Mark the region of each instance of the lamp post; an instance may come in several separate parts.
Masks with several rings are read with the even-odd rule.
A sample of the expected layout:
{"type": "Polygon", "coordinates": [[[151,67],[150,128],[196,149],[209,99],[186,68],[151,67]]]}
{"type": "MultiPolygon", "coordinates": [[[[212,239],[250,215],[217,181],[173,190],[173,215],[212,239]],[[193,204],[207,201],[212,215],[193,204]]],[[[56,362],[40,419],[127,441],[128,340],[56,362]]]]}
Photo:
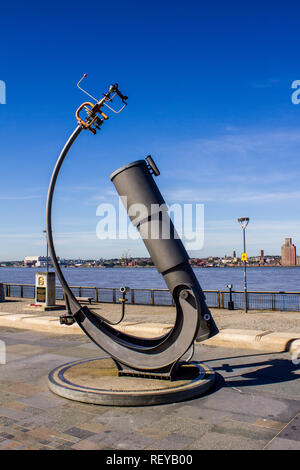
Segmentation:
{"type": "Polygon", "coordinates": [[[246,251],[245,234],[245,230],[249,222],[249,218],[245,217],[240,217],[242,218],[238,218],[238,222],[239,222],[242,228],[243,234],[243,252],[241,258],[243,262],[244,260],[244,302],[245,312],[246,314],[248,310],[247,295],[247,285],[246,270],[247,256],[246,251]]]}
{"type": "Polygon", "coordinates": [[[48,254],[48,241],[47,234],[47,230],[44,230],[43,233],[45,233],[46,240],[47,250],[46,264],[47,274],[49,270],[48,254]]]}

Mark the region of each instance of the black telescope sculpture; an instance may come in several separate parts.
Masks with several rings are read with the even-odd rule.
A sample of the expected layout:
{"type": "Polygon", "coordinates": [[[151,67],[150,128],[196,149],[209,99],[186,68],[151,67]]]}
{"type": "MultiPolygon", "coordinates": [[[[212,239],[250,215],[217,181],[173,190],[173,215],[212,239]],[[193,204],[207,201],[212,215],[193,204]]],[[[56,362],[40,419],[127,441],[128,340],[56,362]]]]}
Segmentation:
{"type": "MultiPolygon", "coordinates": [[[[158,176],[159,172],[150,155],[144,160],[139,160],[122,167],[111,175],[111,179],[128,211],[129,217],[140,233],[152,259],[158,270],[163,276],[173,298],[176,308],[176,318],[173,328],[165,335],[155,338],[143,338],[123,333],[113,327],[113,323],[95,313],[89,308],[80,304],[68,286],[57,260],[52,233],[52,203],[56,181],[63,162],[72,145],[83,129],[88,129],[94,134],[108,117],[100,110],[105,106],[117,113],[126,106],[127,97],[121,94],[117,85],[112,85],[104,97],[95,104],[85,103],[78,108],[76,115],[78,125],[66,143],[57,161],[51,179],[48,192],[46,215],[48,245],[54,268],[63,288],[68,310],[66,325],[76,321],[86,335],[113,359],[120,375],[167,378],[172,380],[177,364],[193,345],[195,340],[202,341],[219,332],[206,304],[204,295],[189,263],[189,257],[175,230],[163,198],[154,180],[153,175],[158,176]],[[117,112],[109,104],[116,95],[120,97],[124,106],[117,112]],[[81,113],[84,108],[88,116],[83,120],[81,113]],[[137,218],[134,209],[138,208],[139,215],[137,218]]],[[[124,293],[127,288],[122,288],[124,293]]]]}

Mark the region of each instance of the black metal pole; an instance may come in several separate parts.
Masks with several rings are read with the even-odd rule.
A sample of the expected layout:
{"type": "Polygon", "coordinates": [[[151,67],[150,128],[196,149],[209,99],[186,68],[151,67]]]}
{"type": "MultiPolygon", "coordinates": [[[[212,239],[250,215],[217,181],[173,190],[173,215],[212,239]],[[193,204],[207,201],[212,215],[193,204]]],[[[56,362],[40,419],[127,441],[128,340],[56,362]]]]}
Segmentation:
{"type": "MultiPolygon", "coordinates": [[[[244,261],[244,302],[245,312],[246,314],[248,310],[247,293],[247,283],[246,270],[246,266],[247,262],[245,258],[244,261]]],[[[246,226],[243,229],[243,247],[244,257],[246,253],[245,230],[246,226]]]]}
{"type": "Polygon", "coordinates": [[[46,243],[46,271],[48,274],[49,270],[48,257],[49,257],[48,254],[48,243],[47,230],[44,230],[43,233],[45,233],[46,243]]]}
{"type": "Polygon", "coordinates": [[[47,266],[47,274],[49,271],[49,265],[48,256],[49,258],[48,253],[48,246],[47,235],[46,237],[47,251],[47,256],[46,260],[47,266]]]}

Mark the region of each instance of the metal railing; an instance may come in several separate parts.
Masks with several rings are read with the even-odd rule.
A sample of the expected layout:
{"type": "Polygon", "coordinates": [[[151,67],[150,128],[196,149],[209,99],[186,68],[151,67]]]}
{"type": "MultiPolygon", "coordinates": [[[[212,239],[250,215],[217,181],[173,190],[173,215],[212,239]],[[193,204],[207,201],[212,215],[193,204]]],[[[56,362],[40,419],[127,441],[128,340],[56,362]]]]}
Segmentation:
{"type": "MultiPolygon", "coordinates": [[[[247,293],[248,307],[251,310],[282,311],[300,311],[300,292],[257,291],[250,291],[247,293]]],[[[130,290],[127,294],[128,303],[142,305],[170,306],[173,305],[172,297],[168,289],[145,289],[135,288],[130,290]]],[[[71,286],[70,288],[76,297],[91,297],[94,302],[101,303],[119,303],[120,293],[118,288],[101,287],[79,286],[71,286]]],[[[17,284],[3,283],[6,297],[10,297],[35,299],[35,288],[34,284],[17,284]]],[[[204,292],[206,299],[207,305],[212,308],[227,308],[229,299],[229,291],[205,290],[204,292]]],[[[232,291],[232,299],[234,303],[234,309],[244,309],[244,291],[232,291]]],[[[63,290],[61,286],[56,286],[56,300],[63,300],[63,290]]]]}

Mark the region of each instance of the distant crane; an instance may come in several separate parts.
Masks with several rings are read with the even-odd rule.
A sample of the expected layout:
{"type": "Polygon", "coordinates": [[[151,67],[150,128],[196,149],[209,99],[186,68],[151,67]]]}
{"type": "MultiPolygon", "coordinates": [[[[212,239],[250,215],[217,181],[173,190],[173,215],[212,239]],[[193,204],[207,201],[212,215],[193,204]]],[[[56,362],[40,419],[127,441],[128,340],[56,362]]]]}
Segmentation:
{"type": "Polygon", "coordinates": [[[126,266],[128,263],[128,261],[130,257],[130,250],[125,250],[121,256],[121,261],[123,265],[123,262],[126,266]]]}

